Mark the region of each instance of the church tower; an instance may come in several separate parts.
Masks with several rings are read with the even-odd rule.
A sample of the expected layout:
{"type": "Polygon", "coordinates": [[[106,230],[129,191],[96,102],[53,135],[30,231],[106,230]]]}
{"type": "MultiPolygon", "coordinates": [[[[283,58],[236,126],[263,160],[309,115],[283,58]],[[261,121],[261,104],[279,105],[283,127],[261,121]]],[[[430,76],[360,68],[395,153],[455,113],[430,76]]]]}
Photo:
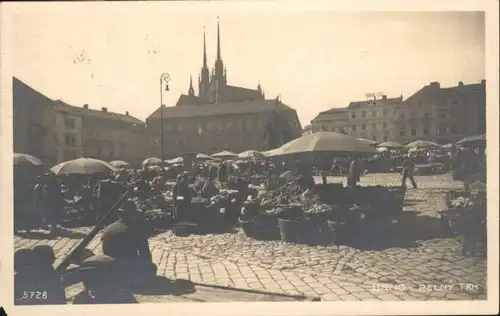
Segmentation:
{"type": "Polygon", "coordinates": [[[205,31],[204,29],[203,40],[203,64],[199,78],[199,87],[198,91],[199,97],[207,97],[209,96],[210,86],[210,75],[209,70],[207,64],[206,43],[206,40],[205,31]]]}
{"type": "Polygon", "coordinates": [[[224,91],[227,84],[226,74],[226,70],[223,63],[221,55],[221,48],[220,31],[219,18],[217,18],[217,55],[213,72],[213,76],[211,84],[213,93],[212,98],[216,103],[223,102],[224,91]]]}

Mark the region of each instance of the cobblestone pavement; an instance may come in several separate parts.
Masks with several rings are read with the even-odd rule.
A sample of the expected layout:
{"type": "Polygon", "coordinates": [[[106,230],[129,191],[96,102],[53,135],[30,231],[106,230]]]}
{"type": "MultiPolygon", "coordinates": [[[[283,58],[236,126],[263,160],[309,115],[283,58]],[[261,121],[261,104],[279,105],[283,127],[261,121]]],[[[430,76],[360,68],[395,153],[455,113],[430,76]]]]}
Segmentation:
{"type": "MultiPolygon", "coordinates": [[[[186,237],[176,237],[170,232],[164,232],[150,239],[154,262],[158,265],[158,273],[169,278],[188,279],[195,282],[292,294],[301,294],[320,297],[324,300],[455,300],[486,299],[486,258],[465,257],[460,254],[458,240],[454,238],[445,238],[441,235],[437,211],[445,204],[445,192],[450,189],[460,189],[461,183],[452,181],[449,175],[415,177],[420,188],[408,190],[403,214],[400,225],[391,242],[378,250],[365,250],[344,246],[312,246],[288,244],[276,241],[258,241],[248,238],[241,232],[229,234],[193,235],[186,237]],[[403,232],[414,234],[415,240],[410,244],[402,244],[398,235],[403,232]]],[[[78,242],[77,236],[68,236],[52,240],[15,237],[15,248],[32,247],[40,243],[52,245],[59,259],[69,252],[78,242]]],[[[400,175],[379,175],[365,175],[361,185],[399,185],[400,175]]],[[[87,247],[97,255],[100,251],[101,246],[98,235],[87,247]]],[[[74,234],[84,233],[91,228],[82,228],[74,234]]],[[[341,181],[333,177],[328,181],[341,181]]]]}

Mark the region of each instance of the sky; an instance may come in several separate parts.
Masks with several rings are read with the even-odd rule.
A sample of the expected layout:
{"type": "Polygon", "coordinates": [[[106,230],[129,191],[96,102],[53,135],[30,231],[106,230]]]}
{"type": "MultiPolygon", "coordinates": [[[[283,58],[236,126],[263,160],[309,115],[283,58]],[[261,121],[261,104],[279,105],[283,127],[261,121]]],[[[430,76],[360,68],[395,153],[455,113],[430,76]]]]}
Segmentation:
{"type": "Polygon", "coordinates": [[[16,77],[53,99],[61,99],[72,105],[81,106],[85,103],[96,110],[106,106],[110,112],[129,113],[144,121],[160,104],[159,83],[161,72],[170,74],[170,91],[163,93],[164,105],[173,106],[181,93],[188,93],[190,74],[196,83],[202,63],[203,30],[206,29],[207,49],[209,67],[213,66],[216,55],[217,16],[220,22],[222,58],[227,68],[228,84],[255,89],[260,82],[267,98],[274,98],[280,94],[282,102],[296,109],[302,126],[307,125],[320,111],[346,106],[352,101],[366,100],[365,93],[382,92],[389,97],[408,97],[419,89],[433,81],[439,81],[442,86],[454,86],[459,82],[476,83],[485,78],[485,37],[484,14],[473,12],[413,12],[259,11],[171,10],[160,2],[137,5],[83,6],[79,7],[22,5],[13,10],[13,72],[16,77]]]}

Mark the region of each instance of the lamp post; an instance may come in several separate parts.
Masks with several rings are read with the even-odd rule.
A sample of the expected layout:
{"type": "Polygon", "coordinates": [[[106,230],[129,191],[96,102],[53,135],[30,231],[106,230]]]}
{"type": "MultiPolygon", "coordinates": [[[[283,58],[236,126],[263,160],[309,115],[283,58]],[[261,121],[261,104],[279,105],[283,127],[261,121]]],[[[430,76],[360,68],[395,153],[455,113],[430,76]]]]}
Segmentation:
{"type": "Polygon", "coordinates": [[[169,83],[170,77],[168,73],[162,73],[160,77],[160,109],[161,123],[160,127],[161,135],[161,161],[162,171],[164,167],[164,136],[163,127],[164,123],[163,116],[163,110],[164,106],[163,101],[163,82],[165,82],[165,91],[169,91],[169,83]]]}

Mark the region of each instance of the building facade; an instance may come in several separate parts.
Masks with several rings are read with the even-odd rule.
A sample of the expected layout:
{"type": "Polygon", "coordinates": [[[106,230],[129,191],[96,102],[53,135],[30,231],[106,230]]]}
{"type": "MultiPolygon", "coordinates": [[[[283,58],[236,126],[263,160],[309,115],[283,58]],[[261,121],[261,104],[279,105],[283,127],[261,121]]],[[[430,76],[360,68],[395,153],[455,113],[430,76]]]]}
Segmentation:
{"type": "Polygon", "coordinates": [[[54,108],[55,120],[54,130],[55,151],[57,163],[83,157],[82,126],[82,117],[76,114],[72,111],[71,106],[65,104],[61,102],[57,102],[54,108]]]}
{"type": "Polygon", "coordinates": [[[55,141],[53,130],[53,126],[55,125],[54,104],[53,100],[32,88],[27,84],[13,76],[13,148],[14,152],[19,153],[30,154],[40,159],[48,166],[52,165],[56,162],[55,141]]]}
{"type": "Polygon", "coordinates": [[[402,96],[397,98],[388,98],[385,95],[378,99],[351,102],[348,107],[340,108],[335,108],[321,112],[312,121],[312,128],[313,132],[322,131],[330,131],[349,135],[358,138],[362,138],[380,142],[392,140],[396,137],[393,132],[394,128],[394,120],[397,107],[403,103],[402,96]]]}
{"type": "Polygon", "coordinates": [[[348,110],[345,108],[334,108],[329,110],[321,112],[311,121],[311,127],[312,132],[328,131],[346,134],[349,125],[348,122],[348,110]]]}
{"type": "Polygon", "coordinates": [[[352,136],[371,140],[379,142],[389,141],[394,139],[394,133],[393,135],[394,125],[395,109],[403,103],[403,99],[402,96],[397,98],[388,98],[384,95],[381,99],[376,99],[363,101],[351,102],[347,108],[348,112],[348,134],[352,136]]]}
{"type": "Polygon", "coordinates": [[[196,95],[191,78],[187,94],[181,94],[175,106],[163,107],[163,115],[160,107],[146,119],[148,130],[155,135],[154,142],[161,149],[161,117],[163,116],[163,137],[165,158],[172,158],[187,153],[193,152],[211,154],[224,150],[239,152],[247,150],[266,150],[273,149],[293,139],[301,136],[302,130],[296,111],[283,103],[278,98],[266,100],[260,84],[255,89],[251,89],[229,85],[227,79],[227,70],[222,60],[220,34],[219,23],[217,29],[217,55],[214,67],[210,73],[207,62],[205,35],[203,42],[203,55],[202,66],[198,82],[198,91],[196,95]]]}
{"type": "Polygon", "coordinates": [[[434,82],[424,87],[411,96],[398,108],[395,123],[395,134],[398,141],[407,143],[416,140],[430,140],[443,144],[455,142],[468,136],[486,133],[486,104],[485,79],[481,83],[464,85],[461,81],[457,86],[442,88],[439,82],[434,82]]]}
{"type": "MultiPolygon", "coordinates": [[[[123,160],[135,165],[139,165],[142,160],[149,157],[151,151],[150,144],[150,139],[144,122],[132,116],[127,112],[124,114],[109,112],[104,106],[101,110],[90,109],[87,104],[82,107],[78,107],[67,104],[60,100],[57,101],[57,107],[64,110],[64,118],[61,114],[61,120],[70,127],[65,125],[62,130],[64,131],[64,145],[69,156],[74,155],[81,157],[100,159],[106,161],[119,160],[123,160]],[[73,124],[80,127],[79,132],[72,128],[73,124]]],[[[63,156],[66,161],[67,156],[63,156]]]]}

